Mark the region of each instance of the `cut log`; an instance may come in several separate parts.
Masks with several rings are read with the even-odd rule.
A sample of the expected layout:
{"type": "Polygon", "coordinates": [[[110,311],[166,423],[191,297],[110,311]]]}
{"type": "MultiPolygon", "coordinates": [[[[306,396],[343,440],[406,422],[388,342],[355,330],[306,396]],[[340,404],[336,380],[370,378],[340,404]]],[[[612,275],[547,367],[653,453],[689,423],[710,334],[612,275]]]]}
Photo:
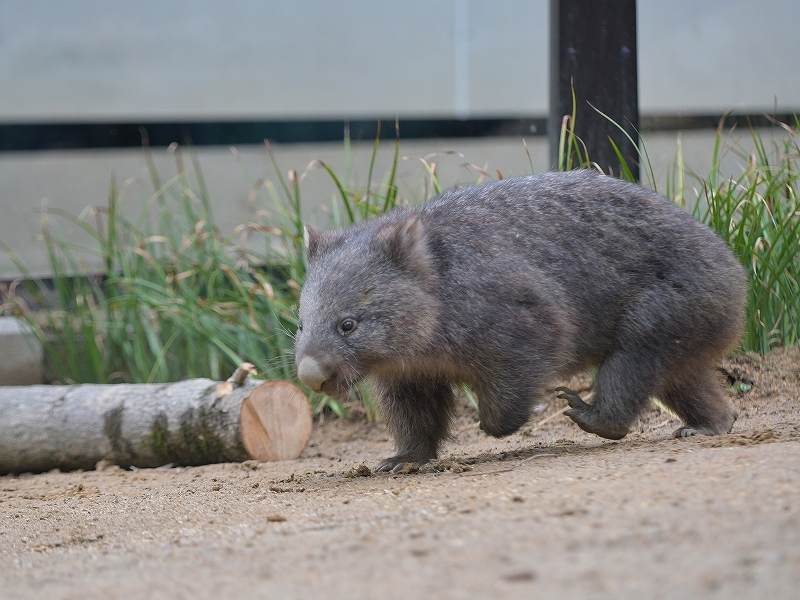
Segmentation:
{"type": "Polygon", "coordinates": [[[304,449],[311,435],[312,420],[309,402],[301,390],[291,383],[283,381],[273,381],[255,388],[243,401],[241,407],[241,436],[243,444],[250,457],[263,461],[278,461],[296,458],[304,449]]]}
{"type": "Polygon", "coordinates": [[[0,387],[0,473],[41,472],[57,468],[64,470],[90,469],[102,460],[125,467],[155,467],[171,463],[175,465],[195,465],[244,460],[284,460],[298,457],[310,438],[312,418],[308,398],[290,382],[247,379],[245,375],[220,383],[206,379],[196,379],[168,384],[87,384],[68,386],[18,386],[0,387]]]}

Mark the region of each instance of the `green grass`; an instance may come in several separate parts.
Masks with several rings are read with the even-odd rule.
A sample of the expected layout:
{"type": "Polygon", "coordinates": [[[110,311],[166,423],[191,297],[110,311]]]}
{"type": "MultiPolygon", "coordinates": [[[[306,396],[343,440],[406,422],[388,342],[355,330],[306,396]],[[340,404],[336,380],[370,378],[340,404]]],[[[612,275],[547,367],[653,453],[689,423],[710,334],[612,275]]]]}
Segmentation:
{"type": "MultiPolygon", "coordinates": [[[[751,128],[750,135],[755,151],[749,155],[736,146],[732,150],[746,166],[738,176],[725,177],[720,165],[723,134],[722,126],[718,127],[711,171],[706,178],[691,177],[697,184],[700,194],[691,203],[693,214],[711,227],[726,240],[747,270],[749,286],[746,331],[742,346],[747,350],[765,353],[775,346],[796,344],[800,338],[800,239],[798,232],[800,222],[798,195],[800,189],[800,121],[795,117],[794,128],[780,123],[781,138],[767,145],[758,130],[751,128]]],[[[679,191],[680,180],[686,177],[678,174],[678,181],[671,187],[679,191]]],[[[682,192],[677,193],[680,204],[687,204],[682,192]]]]}
{"type": "MultiPolygon", "coordinates": [[[[237,230],[237,240],[223,239],[216,230],[202,176],[195,163],[193,187],[179,149],[175,147],[176,175],[163,182],[147,152],[152,190],[144,199],[140,216],[135,222],[124,217],[123,204],[131,201],[112,179],[106,206],[89,208],[77,217],[52,208],[42,214],[42,231],[52,272],[57,308],[34,314],[19,299],[14,309],[31,323],[42,342],[56,378],[63,382],[165,382],[191,377],[226,378],[239,363],[249,359],[268,377],[291,377],[289,331],[294,330],[294,311],[303,272],[279,250],[294,252],[302,245],[302,234],[283,224],[248,223],[237,230]],[[59,232],[65,225],[81,229],[89,243],[82,247],[71,246],[59,232]],[[103,277],[75,277],[85,271],[86,262],[103,265],[103,277]]],[[[46,305],[48,290],[34,279],[27,292],[46,305]]]]}
{"type": "MultiPolygon", "coordinates": [[[[32,277],[24,285],[38,302],[56,307],[45,311],[32,311],[21,295],[7,294],[1,310],[26,318],[43,344],[55,380],[66,383],[91,382],[166,382],[192,377],[227,378],[240,362],[251,361],[264,377],[294,380],[293,343],[299,294],[305,274],[301,188],[304,173],[282,171],[268,146],[274,172],[272,178],[251,176],[242,162],[242,168],[252,187],[251,196],[264,206],[253,221],[240,225],[226,238],[216,228],[204,180],[193,150],[174,147],[175,169],[170,179],[162,179],[145,147],[150,182],[137,188],[111,180],[106,204],[72,215],[53,208],[42,213],[42,232],[53,276],[54,292],[32,277]],[[78,227],[89,242],[79,247],[67,242],[63,229],[78,227]],[[75,276],[87,272],[87,264],[102,265],[103,276],[75,276]],[[137,219],[126,218],[133,201],[140,206],[137,219]]],[[[744,349],[764,352],[777,345],[798,343],[800,323],[798,181],[800,154],[797,120],[792,127],[780,123],[781,141],[766,145],[757,129],[750,132],[756,151],[750,155],[734,147],[746,167],[734,178],[722,176],[723,128],[718,129],[711,172],[703,178],[691,173],[677,154],[665,193],[717,231],[727,241],[748,271],[750,286],[744,349]]],[[[353,185],[350,172],[343,178],[327,164],[317,161],[308,168],[325,170],[337,190],[329,205],[330,226],[347,226],[390,210],[401,201],[398,194],[399,141],[395,140],[390,168],[379,177],[374,171],[379,145],[375,138],[365,186],[353,185]]],[[[559,168],[567,169],[591,166],[590,156],[572,130],[573,114],[562,122],[559,168]]],[[[423,196],[441,192],[435,164],[422,160],[423,196]]],[[[341,415],[344,407],[328,397],[311,395],[316,412],[328,408],[341,415]]],[[[376,414],[364,389],[354,394],[365,401],[368,414],[376,414]]],[[[644,151],[640,158],[652,180],[652,169],[644,151]]],[[[346,136],[344,151],[348,165],[350,145],[346,136]]],[[[621,175],[630,177],[630,170],[622,168],[621,175]]]]}

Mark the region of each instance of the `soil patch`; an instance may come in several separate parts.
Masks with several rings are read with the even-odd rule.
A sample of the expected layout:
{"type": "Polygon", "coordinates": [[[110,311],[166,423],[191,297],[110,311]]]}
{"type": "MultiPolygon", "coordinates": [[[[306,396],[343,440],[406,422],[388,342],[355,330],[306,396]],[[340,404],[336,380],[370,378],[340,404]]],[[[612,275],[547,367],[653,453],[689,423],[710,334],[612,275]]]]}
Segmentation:
{"type": "MultiPolygon", "coordinates": [[[[584,433],[562,414],[565,402],[552,397],[519,433],[498,441],[478,430],[476,412],[465,402],[441,459],[400,474],[373,473],[374,467],[394,450],[384,426],[368,422],[356,409],[347,420],[327,417],[315,425],[311,440],[301,459],[279,463],[247,463],[128,471],[103,463],[96,471],[0,477],[0,597],[5,598],[209,598],[317,597],[354,598],[462,597],[711,598],[790,598],[800,586],[800,355],[796,349],[781,349],[765,357],[737,356],[725,361],[720,372],[741,414],[731,434],[717,437],[671,438],[680,421],[654,406],[622,441],[606,441],[584,433]]],[[[588,381],[572,381],[569,387],[586,390],[588,381]]]]}

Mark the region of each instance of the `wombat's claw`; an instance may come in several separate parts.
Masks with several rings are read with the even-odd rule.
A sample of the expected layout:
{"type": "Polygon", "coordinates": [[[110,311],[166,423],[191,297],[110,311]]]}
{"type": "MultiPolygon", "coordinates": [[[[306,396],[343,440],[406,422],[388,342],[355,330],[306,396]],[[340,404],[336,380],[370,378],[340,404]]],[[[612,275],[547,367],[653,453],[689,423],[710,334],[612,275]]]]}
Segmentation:
{"type": "Polygon", "coordinates": [[[603,423],[597,423],[597,417],[594,407],[584,402],[578,393],[564,386],[555,388],[559,393],[557,397],[562,399],[566,399],[570,407],[563,413],[573,420],[580,428],[589,433],[592,433],[607,439],[618,440],[623,438],[628,433],[628,429],[619,427],[609,426],[603,423]]]}
{"type": "Polygon", "coordinates": [[[405,463],[403,462],[397,462],[394,458],[384,459],[380,464],[375,470],[377,472],[396,472],[400,470],[405,463]]]}
{"type": "Polygon", "coordinates": [[[386,459],[380,463],[375,472],[392,472],[397,473],[401,471],[405,465],[414,461],[410,461],[406,458],[397,456],[386,459]]]}
{"type": "Polygon", "coordinates": [[[389,472],[398,473],[403,472],[408,467],[412,468],[412,470],[418,470],[419,466],[428,462],[430,458],[419,458],[409,455],[398,455],[386,459],[382,461],[375,471],[378,472],[389,472]]]}
{"type": "Polygon", "coordinates": [[[674,438],[685,438],[694,436],[699,435],[703,435],[706,433],[704,431],[695,427],[689,426],[682,426],[673,432],[674,438]]]}
{"type": "Polygon", "coordinates": [[[416,463],[412,462],[400,462],[394,465],[393,461],[386,460],[382,462],[376,470],[376,472],[384,472],[401,473],[407,465],[416,466],[416,463]]]}
{"type": "Polygon", "coordinates": [[[591,406],[584,402],[579,394],[569,388],[563,386],[555,387],[555,391],[560,392],[556,395],[560,399],[566,399],[571,409],[586,410],[590,410],[591,406]]]}

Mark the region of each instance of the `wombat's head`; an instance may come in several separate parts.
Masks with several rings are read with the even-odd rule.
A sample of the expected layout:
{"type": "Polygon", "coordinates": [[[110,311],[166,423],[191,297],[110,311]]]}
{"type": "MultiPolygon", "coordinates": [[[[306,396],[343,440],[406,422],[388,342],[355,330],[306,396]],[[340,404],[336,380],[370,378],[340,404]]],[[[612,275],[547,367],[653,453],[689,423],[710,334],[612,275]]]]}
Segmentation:
{"type": "Polygon", "coordinates": [[[311,388],[335,396],[343,396],[352,385],[373,372],[404,369],[430,345],[438,323],[437,276],[432,260],[424,225],[417,214],[396,212],[374,221],[342,231],[320,231],[307,227],[307,279],[301,295],[295,357],[299,378],[311,388]]]}

